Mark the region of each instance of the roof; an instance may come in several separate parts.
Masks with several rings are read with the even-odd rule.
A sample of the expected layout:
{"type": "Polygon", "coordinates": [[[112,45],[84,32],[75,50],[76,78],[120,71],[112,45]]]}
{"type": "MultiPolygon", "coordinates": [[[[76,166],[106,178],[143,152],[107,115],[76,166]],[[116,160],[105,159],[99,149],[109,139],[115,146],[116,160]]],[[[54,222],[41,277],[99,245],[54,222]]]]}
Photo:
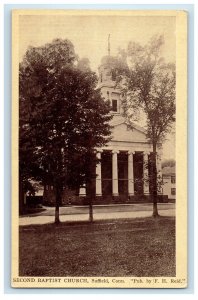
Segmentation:
{"type": "Polygon", "coordinates": [[[175,175],[176,174],[175,167],[175,166],[171,167],[164,167],[162,170],[162,175],[175,175]]]}
{"type": "MultiPolygon", "coordinates": [[[[127,126],[127,123],[124,117],[122,116],[115,116],[117,117],[113,116],[115,117],[110,121],[110,124],[113,126],[117,126],[122,124],[126,124],[127,126]]],[[[142,133],[146,133],[145,129],[136,124],[132,122],[131,122],[130,126],[135,129],[142,132],[142,133]]]]}

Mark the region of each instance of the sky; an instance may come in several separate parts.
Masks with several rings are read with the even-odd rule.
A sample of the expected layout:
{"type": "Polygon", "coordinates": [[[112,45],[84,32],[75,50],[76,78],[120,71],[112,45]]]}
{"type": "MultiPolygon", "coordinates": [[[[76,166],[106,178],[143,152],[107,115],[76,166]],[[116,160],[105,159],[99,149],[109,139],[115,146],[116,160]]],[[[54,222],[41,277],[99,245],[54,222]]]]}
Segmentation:
{"type": "Polygon", "coordinates": [[[109,16],[64,16],[60,15],[56,16],[44,15],[22,15],[20,18],[20,47],[19,51],[20,59],[21,60],[26,51],[28,46],[39,46],[51,41],[55,38],[67,38],[74,44],[75,50],[80,58],[85,57],[89,58],[92,69],[97,71],[97,69],[102,57],[107,54],[107,46],[108,34],[112,35],[111,36],[110,42],[111,46],[111,55],[116,55],[118,48],[126,48],[129,41],[134,41],[143,44],[147,42],[154,34],[163,34],[164,36],[165,43],[163,51],[163,56],[166,57],[167,61],[175,61],[175,17],[148,17],[109,16]]]}
{"type": "MultiPolygon", "coordinates": [[[[161,53],[167,62],[175,62],[175,34],[176,28],[175,21],[175,17],[163,16],[113,16],[91,15],[87,16],[61,15],[21,15],[19,19],[19,60],[21,61],[26,51],[29,46],[40,46],[50,42],[56,38],[69,39],[74,45],[75,51],[80,58],[86,57],[89,59],[92,70],[97,71],[102,57],[108,54],[108,35],[110,34],[110,41],[111,55],[116,55],[119,48],[126,48],[129,42],[132,41],[142,44],[147,43],[152,36],[156,34],[164,36],[165,43],[161,53]]],[[[175,158],[175,135],[170,135],[166,138],[170,139],[164,143],[163,152],[163,159],[175,158]]]]}

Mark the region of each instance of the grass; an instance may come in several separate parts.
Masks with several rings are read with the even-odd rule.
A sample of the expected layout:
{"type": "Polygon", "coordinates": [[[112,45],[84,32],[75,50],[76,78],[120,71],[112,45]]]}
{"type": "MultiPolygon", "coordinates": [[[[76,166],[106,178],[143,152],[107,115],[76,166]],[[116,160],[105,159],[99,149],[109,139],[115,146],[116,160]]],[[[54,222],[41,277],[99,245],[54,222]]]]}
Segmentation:
{"type": "Polygon", "coordinates": [[[161,217],[156,219],[150,218],[100,221],[90,224],[86,222],[74,223],[62,223],[57,226],[53,224],[24,226],[20,227],[19,276],[113,276],[133,276],[137,277],[152,276],[175,276],[176,271],[175,264],[175,219],[171,217],[161,217]]]}

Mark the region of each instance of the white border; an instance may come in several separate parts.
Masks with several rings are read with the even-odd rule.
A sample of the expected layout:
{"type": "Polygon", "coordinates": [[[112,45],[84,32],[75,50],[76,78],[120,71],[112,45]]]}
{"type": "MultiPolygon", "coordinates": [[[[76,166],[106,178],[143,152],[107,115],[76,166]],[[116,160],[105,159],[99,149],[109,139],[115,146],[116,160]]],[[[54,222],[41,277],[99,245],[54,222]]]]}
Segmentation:
{"type": "MultiPolygon", "coordinates": [[[[5,4],[113,4],[166,4],[164,5],[173,4],[195,4],[195,28],[194,26],[195,34],[195,47],[194,49],[195,53],[198,53],[197,39],[198,34],[197,30],[198,26],[197,21],[198,14],[197,7],[198,9],[198,4],[197,0],[191,1],[186,0],[184,1],[173,1],[175,2],[169,0],[163,1],[158,0],[154,1],[126,1],[122,3],[119,1],[113,0],[115,1],[108,0],[108,2],[104,0],[98,1],[79,1],[73,0],[72,2],[66,1],[47,1],[35,0],[30,2],[21,0],[20,2],[8,0],[1,0],[0,5],[0,23],[2,26],[0,26],[0,38],[1,36],[0,44],[3,45],[3,6],[5,4]]],[[[195,202],[195,235],[195,245],[194,249],[195,257],[195,292],[193,295],[169,294],[168,297],[171,299],[180,299],[181,297],[190,298],[194,298],[197,294],[197,265],[197,254],[198,250],[197,243],[197,220],[196,213],[198,210],[197,208],[198,192],[197,188],[198,184],[197,180],[198,178],[198,159],[197,155],[198,151],[198,137],[195,133],[198,132],[198,120],[197,116],[198,112],[198,104],[197,85],[198,80],[197,71],[197,63],[198,59],[195,54],[195,76],[194,80],[195,84],[194,89],[195,95],[195,99],[197,99],[194,103],[194,140],[195,169],[194,180],[195,192],[194,196],[195,202]]],[[[4,104],[2,100],[4,95],[3,88],[4,90],[4,85],[2,80],[0,80],[0,125],[1,147],[0,146],[1,167],[3,164],[3,153],[4,155],[3,146],[4,146],[3,137],[4,127],[3,129],[4,115],[4,104]]],[[[12,297],[12,295],[5,295],[3,291],[3,247],[0,247],[0,291],[1,299],[5,297],[6,298],[12,297]]],[[[154,294],[146,295],[130,295],[122,295],[126,298],[137,297],[141,299],[145,298],[148,299],[156,297],[162,299],[166,297],[167,298],[167,295],[152,295],[154,294]]],[[[1,197],[0,205],[1,216],[0,221],[0,237],[3,238],[3,197],[1,197]]],[[[93,295],[71,295],[67,294],[68,295],[57,295],[69,299],[72,297],[72,299],[76,298],[79,296],[82,298],[93,298],[93,295]]],[[[3,189],[4,185],[3,176],[3,168],[0,168],[0,186],[1,196],[3,195],[3,189]]],[[[3,65],[3,47],[0,47],[0,55],[1,75],[2,79],[4,70],[3,65]]],[[[104,297],[106,295],[94,295],[94,298],[104,297]]],[[[120,298],[120,294],[117,295],[113,294],[114,299],[120,298]]],[[[27,297],[26,295],[15,295],[16,298],[21,297],[27,297]]],[[[30,295],[29,293],[28,297],[36,297],[34,295],[30,295]]],[[[55,296],[53,295],[47,295],[48,298],[55,296]]],[[[44,296],[42,294],[42,299],[44,296]]]]}

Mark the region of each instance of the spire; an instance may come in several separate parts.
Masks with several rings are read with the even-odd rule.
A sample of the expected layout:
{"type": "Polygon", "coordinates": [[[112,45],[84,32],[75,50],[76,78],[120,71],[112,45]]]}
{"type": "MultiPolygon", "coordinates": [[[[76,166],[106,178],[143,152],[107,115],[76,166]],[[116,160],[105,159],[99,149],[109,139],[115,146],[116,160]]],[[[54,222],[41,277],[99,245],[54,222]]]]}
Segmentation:
{"type": "Polygon", "coordinates": [[[110,33],[108,36],[108,54],[110,57],[110,33]]]}

